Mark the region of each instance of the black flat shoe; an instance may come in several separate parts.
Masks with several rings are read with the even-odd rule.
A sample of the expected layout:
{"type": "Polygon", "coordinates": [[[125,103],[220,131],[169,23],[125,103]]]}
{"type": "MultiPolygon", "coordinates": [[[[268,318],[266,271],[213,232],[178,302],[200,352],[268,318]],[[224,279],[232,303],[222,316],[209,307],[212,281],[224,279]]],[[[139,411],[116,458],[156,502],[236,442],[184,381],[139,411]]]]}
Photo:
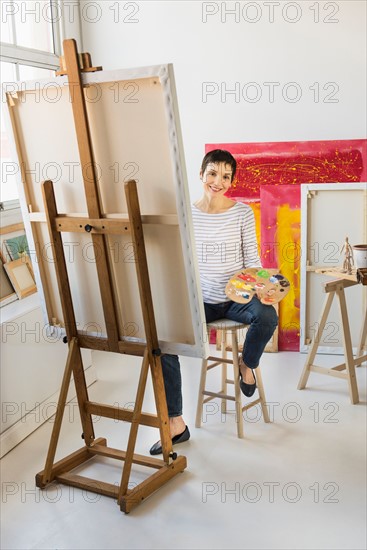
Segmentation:
{"type": "Polygon", "coordinates": [[[255,392],[257,386],[256,384],[256,380],[253,368],[252,373],[255,381],[253,384],[249,384],[243,381],[241,371],[240,374],[240,388],[243,394],[247,397],[251,397],[255,392]]]}
{"type": "MultiPolygon", "coordinates": [[[[187,441],[190,437],[190,433],[188,428],[187,425],[183,433],[177,435],[172,438],[172,445],[173,445],[187,441]]],[[[149,451],[151,455],[155,455],[162,454],[162,447],[160,441],[158,441],[151,447],[150,451],[149,451]]]]}

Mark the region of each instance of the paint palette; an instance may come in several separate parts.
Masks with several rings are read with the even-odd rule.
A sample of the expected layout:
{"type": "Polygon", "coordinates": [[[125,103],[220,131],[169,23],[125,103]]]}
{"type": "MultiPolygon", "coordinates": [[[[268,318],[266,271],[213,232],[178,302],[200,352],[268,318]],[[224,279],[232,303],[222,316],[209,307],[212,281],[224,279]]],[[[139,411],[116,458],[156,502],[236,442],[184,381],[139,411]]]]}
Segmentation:
{"type": "Polygon", "coordinates": [[[240,271],[233,275],[227,284],[225,291],[228,298],[233,301],[238,303],[247,304],[255,294],[261,302],[266,305],[271,305],[279,302],[288,294],[290,287],[289,281],[275,269],[257,268],[248,268],[240,271]]]}

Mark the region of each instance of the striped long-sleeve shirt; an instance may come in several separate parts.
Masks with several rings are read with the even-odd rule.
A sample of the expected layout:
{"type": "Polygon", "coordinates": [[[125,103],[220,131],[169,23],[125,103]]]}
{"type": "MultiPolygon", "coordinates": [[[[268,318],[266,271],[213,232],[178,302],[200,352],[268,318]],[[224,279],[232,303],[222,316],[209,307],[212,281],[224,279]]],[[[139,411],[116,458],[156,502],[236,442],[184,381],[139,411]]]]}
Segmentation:
{"type": "Polygon", "coordinates": [[[236,272],[244,268],[262,266],[258,253],[255,229],[254,215],[250,206],[237,202],[234,206],[222,213],[210,214],[203,212],[193,205],[192,210],[197,256],[200,274],[200,279],[204,302],[209,303],[219,303],[229,301],[225,294],[225,287],[231,276],[236,272]]]}

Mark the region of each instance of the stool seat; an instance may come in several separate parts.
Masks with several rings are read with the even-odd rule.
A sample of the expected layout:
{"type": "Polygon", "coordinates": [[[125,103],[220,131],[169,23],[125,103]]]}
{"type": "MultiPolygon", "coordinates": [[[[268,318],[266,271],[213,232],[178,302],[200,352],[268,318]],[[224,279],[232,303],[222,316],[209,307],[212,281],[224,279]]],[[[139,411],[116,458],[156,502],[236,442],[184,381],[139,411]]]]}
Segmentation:
{"type": "Polygon", "coordinates": [[[235,329],[244,328],[250,325],[248,325],[235,321],[228,319],[224,318],[208,323],[207,324],[207,328],[219,330],[235,329]]]}
{"type": "Polygon", "coordinates": [[[196,419],[196,427],[201,427],[203,407],[206,403],[216,398],[221,398],[221,413],[227,414],[227,401],[234,401],[237,426],[237,434],[239,438],[243,438],[243,411],[260,404],[264,421],[268,422],[270,421],[266,404],[264,389],[261,374],[260,367],[256,367],[256,379],[259,396],[242,407],[242,393],[240,387],[240,378],[238,340],[238,331],[242,329],[246,329],[249,325],[224,318],[208,323],[206,327],[208,333],[213,329],[217,330],[221,335],[221,356],[213,356],[203,359],[202,364],[196,419]],[[221,388],[218,392],[209,391],[206,387],[206,382],[207,372],[218,366],[222,366],[221,381],[221,388]],[[231,334],[232,348],[232,358],[227,358],[227,334],[231,334]],[[233,365],[233,379],[227,379],[227,365],[233,365]],[[228,384],[234,384],[234,396],[227,393],[227,388],[228,384]]]}

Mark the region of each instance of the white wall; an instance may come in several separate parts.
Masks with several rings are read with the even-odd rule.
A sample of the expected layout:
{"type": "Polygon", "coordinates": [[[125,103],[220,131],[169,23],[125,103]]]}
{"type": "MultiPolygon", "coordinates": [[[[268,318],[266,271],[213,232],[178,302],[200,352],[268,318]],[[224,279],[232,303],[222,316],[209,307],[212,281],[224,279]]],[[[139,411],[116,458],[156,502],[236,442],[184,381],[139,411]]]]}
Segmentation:
{"type": "MultiPolygon", "coordinates": [[[[62,341],[61,336],[51,332],[45,324],[37,293],[24,299],[6,306],[1,312],[0,334],[1,348],[1,387],[0,458],[8,452],[55,414],[64,369],[69,348],[62,341]]],[[[86,374],[86,382],[88,386],[96,381],[96,371],[91,365],[91,350],[82,350],[83,363],[86,374]]],[[[76,421],[80,421],[76,403],[68,405],[67,415],[72,410],[76,421]]],[[[68,397],[68,402],[75,397],[74,383],[71,382],[68,397]]]]}
{"type": "Polygon", "coordinates": [[[366,3],[362,1],[317,2],[305,0],[294,2],[217,2],[171,1],[120,2],[106,0],[97,2],[81,0],[83,51],[89,51],[95,64],[107,69],[149,65],[171,62],[174,66],[190,190],[193,200],[199,197],[201,188],[197,175],[205,143],[308,140],[365,138],[366,134],[366,52],[365,43],[366,21],[366,3]],[[217,93],[203,98],[203,87],[206,82],[214,83],[212,89],[220,88],[217,93]],[[274,89],[274,101],[270,97],[270,86],[266,82],[280,83],[274,89]],[[225,10],[238,9],[239,22],[225,10]],[[239,97],[225,92],[237,86],[239,97]],[[296,93],[302,93],[299,101],[291,102],[296,93]],[[256,102],[250,102],[260,91],[262,97],[256,102]],[[287,86],[294,81],[298,87],[287,86]],[[245,87],[255,81],[256,86],[245,87]],[[319,100],[315,97],[318,86],[319,100]]]}
{"type": "MultiPolygon", "coordinates": [[[[66,360],[68,350],[61,340],[54,337],[47,332],[40,307],[36,302],[32,309],[21,315],[12,317],[11,321],[0,323],[1,345],[1,401],[2,405],[1,432],[9,428],[59,389],[66,360]]],[[[37,301],[33,299],[32,304],[37,301]]]]}

